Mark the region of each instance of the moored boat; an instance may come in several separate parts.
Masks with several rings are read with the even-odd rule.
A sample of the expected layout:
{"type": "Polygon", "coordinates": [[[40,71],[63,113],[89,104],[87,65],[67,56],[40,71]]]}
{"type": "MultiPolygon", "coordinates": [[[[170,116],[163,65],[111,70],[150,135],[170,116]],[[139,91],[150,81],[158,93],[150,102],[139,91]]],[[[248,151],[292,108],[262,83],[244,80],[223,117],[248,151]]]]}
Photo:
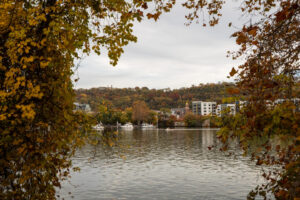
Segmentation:
{"type": "Polygon", "coordinates": [[[103,123],[99,123],[91,128],[95,129],[93,130],[99,131],[104,130],[104,126],[101,124],[103,123]]]}
{"type": "Polygon", "coordinates": [[[141,128],[144,129],[152,129],[156,127],[152,124],[142,123],[141,128]]]}
{"type": "Polygon", "coordinates": [[[129,122],[121,126],[122,129],[129,130],[133,130],[134,127],[133,127],[132,123],[129,123],[129,122]]]}

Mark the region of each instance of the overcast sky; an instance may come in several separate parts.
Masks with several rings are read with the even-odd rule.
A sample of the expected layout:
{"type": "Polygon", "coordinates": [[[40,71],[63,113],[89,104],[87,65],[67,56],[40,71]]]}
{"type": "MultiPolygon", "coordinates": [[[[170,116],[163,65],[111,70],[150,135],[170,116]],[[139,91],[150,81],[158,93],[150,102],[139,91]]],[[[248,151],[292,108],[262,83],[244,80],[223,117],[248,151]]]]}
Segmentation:
{"type": "Polygon", "coordinates": [[[230,81],[227,77],[232,67],[236,66],[241,61],[233,61],[225,56],[227,51],[237,49],[234,39],[229,36],[238,29],[234,27],[229,28],[228,23],[232,21],[234,26],[241,27],[246,18],[242,18],[238,9],[239,5],[233,0],[228,0],[222,12],[223,16],[221,19],[220,24],[212,28],[208,27],[204,28],[199,24],[193,24],[189,26],[184,25],[185,21],[184,15],[188,12],[178,4],[170,13],[163,14],[157,22],[146,20],[136,24],[134,28],[134,33],[138,38],[138,42],[129,44],[125,49],[125,53],[122,55],[118,65],[114,67],[109,65],[109,61],[106,55],[99,56],[92,54],[81,61],[75,76],[79,76],[79,81],[75,84],[75,88],[88,88],[106,86],[111,86],[120,88],[137,86],[141,87],[145,86],[151,88],[171,88],[190,87],[192,84],[197,85],[201,83],[216,83],[220,81],[230,81]]]}

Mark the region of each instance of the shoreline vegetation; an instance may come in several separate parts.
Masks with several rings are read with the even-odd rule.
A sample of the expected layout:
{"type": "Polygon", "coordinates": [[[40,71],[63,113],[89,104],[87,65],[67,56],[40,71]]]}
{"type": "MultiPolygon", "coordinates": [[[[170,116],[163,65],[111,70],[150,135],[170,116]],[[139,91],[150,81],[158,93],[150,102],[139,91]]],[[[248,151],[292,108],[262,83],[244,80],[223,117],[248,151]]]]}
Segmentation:
{"type": "Polygon", "coordinates": [[[89,105],[90,109],[88,112],[91,117],[94,124],[101,123],[106,127],[115,126],[129,122],[137,126],[142,123],[152,124],[160,128],[189,127],[220,127],[217,116],[200,116],[192,113],[190,105],[192,101],[199,99],[207,101],[215,100],[218,103],[228,103],[237,100],[237,98],[227,92],[236,88],[234,83],[227,82],[217,83],[200,84],[197,86],[193,85],[189,87],[171,90],[170,88],[162,89],[150,89],[146,87],[124,88],[102,87],[87,89],[79,89],[75,90],[76,96],[76,102],[85,105],[89,105]],[[171,109],[174,108],[176,109],[187,105],[189,110],[188,112],[176,117],[174,113],[171,113],[171,109]]]}

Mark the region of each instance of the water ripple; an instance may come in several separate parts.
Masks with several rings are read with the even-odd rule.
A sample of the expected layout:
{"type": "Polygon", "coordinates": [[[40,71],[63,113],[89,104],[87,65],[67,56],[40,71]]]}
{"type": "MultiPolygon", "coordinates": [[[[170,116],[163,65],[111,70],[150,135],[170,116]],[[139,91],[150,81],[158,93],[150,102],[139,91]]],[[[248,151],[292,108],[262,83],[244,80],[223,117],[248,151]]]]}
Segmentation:
{"type": "MultiPolygon", "coordinates": [[[[244,199],[249,191],[259,183],[261,182],[259,175],[260,170],[246,157],[237,156],[236,158],[226,156],[217,150],[208,150],[208,146],[218,144],[215,135],[216,130],[204,129],[206,130],[179,130],[168,132],[161,130],[157,130],[144,132],[140,131],[126,131],[120,141],[120,147],[115,147],[112,149],[106,149],[100,146],[95,147],[87,145],[76,153],[73,159],[74,166],[82,167],[80,172],[72,173],[72,179],[63,183],[62,191],[57,192],[66,199],[72,199],[71,195],[76,199],[146,199],[203,199],[207,200],[244,199]],[[124,148],[124,146],[130,146],[130,148],[124,148]],[[122,159],[123,155],[127,159],[122,159]],[[73,192],[69,196],[68,192],[73,192]]],[[[232,149],[238,153],[240,149],[232,149]]]]}

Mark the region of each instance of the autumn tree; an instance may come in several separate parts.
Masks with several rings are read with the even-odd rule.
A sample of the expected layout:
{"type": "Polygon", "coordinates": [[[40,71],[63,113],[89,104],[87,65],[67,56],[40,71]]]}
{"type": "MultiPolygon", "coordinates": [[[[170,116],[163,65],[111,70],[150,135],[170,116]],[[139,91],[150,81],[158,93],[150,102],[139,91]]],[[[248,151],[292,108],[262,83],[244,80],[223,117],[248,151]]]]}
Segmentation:
{"type": "Polygon", "coordinates": [[[234,34],[237,42],[242,48],[232,56],[247,55],[247,61],[239,67],[237,82],[241,92],[247,95],[249,104],[245,109],[243,117],[245,120],[241,127],[248,127],[243,130],[235,132],[244,136],[244,140],[240,144],[246,151],[247,147],[247,141],[251,141],[254,137],[269,138],[260,146],[264,149],[263,153],[252,154],[252,157],[257,160],[257,164],[274,165],[280,165],[282,169],[263,174],[269,183],[260,187],[252,193],[250,193],[250,197],[257,195],[266,196],[260,191],[271,191],[277,199],[293,199],[300,196],[300,116],[300,112],[294,112],[296,106],[292,99],[297,97],[293,90],[300,67],[299,63],[300,43],[300,1],[278,1],[279,6],[271,5],[277,9],[274,13],[269,14],[264,20],[255,24],[244,27],[241,31],[234,34]],[[283,97],[287,102],[282,104],[276,104],[276,100],[283,97]],[[274,145],[272,138],[277,138],[277,145],[274,145]],[[276,150],[277,156],[271,154],[272,150],[276,150]]]}
{"type": "MultiPolygon", "coordinates": [[[[239,50],[230,54],[233,59],[243,58],[244,63],[230,71],[230,76],[236,76],[237,87],[232,90],[232,94],[246,97],[247,103],[241,113],[227,121],[219,133],[219,137],[224,144],[223,150],[227,149],[228,142],[230,138],[239,138],[240,145],[246,155],[250,151],[253,141],[260,141],[255,150],[251,152],[252,159],[256,161],[257,165],[263,165],[280,166],[280,168],[274,168],[269,172],[262,173],[267,183],[260,186],[248,194],[248,199],[254,199],[258,195],[263,196],[264,200],[268,198],[267,192],[272,193],[276,199],[296,199],[300,197],[300,137],[300,116],[299,112],[294,112],[297,110],[294,98],[298,98],[296,86],[300,68],[299,62],[300,42],[300,4],[299,0],[265,0],[259,1],[257,0],[241,1],[241,10],[245,15],[255,16],[256,21],[250,19],[248,23],[244,24],[243,28],[231,36],[236,38],[236,43],[240,46],[239,50]],[[285,99],[285,103],[276,103],[279,98],[285,99]]],[[[192,11],[186,18],[191,21],[197,20],[201,12],[207,9],[210,16],[209,24],[213,26],[218,23],[219,17],[221,16],[220,11],[225,1],[208,1],[202,0],[196,1],[190,0],[183,4],[192,11]]]]}
{"type": "Polygon", "coordinates": [[[92,0],[79,1],[71,0],[1,0],[0,5],[0,199],[55,199],[55,187],[60,187],[60,180],[68,176],[71,163],[69,158],[76,148],[81,136],[77,130],[79,126],[78,118],[73,111],[73,85],[70,77],[73,73],[74,59],[80,59],[81,55],[88,54],[93,51],[99,54],[106,48],[112,65],[116,65],[125,45],[138,39],[132,34],[133,22],[142,20],[144,14],[151,18],[157,19],[162,10],[167,11],[172,7],[172,2],[156,0],[152,12],[145,11],[148,7],[146,1],[105,0],[104,1],[92,0]]]}
{"type": "Polygon", "coordinates": [[[110,124],[114,124],[118,122],[116,121],[120,121],[119,116],[120,114],[121,116],[121,112],[114,108],[111,102],[103,101],[98,107],[96,114],[96,116],[95,116],[99,124],[100,122],[106,125],[110,124]]]}
{"type": "Polygon", "coordinates": [[[128,122],[132,122],[132,109],[130,106],[128,109],[127,107],[124,111],[124,113],[126,121],[124,121],[124,123],[128,122]]]}
{"type": "Polygon", "coordinates": [[[202,127],[202,124],[204,120],[203,119],[201,116],[193,114],[193,113],[190,112],[188,113],[184,116],[184,120],[185,126],[190,127],[202,127]]]}
{"type": "Polygon", "coordinates": [[[150,111],[148,107],[144,101],[135,101],[132,106],[132,117],[133,121],[137,121],[138,123],[139,126],[140,124],[140,123],[148,120],[149,119],[149,115],[150,111]]]}
{"type": "Polygon", "coordinates": [[[157,112],[150,110],[148,116],[147,122],[151,124],[157,124],[158,119],[157,112]]]}

